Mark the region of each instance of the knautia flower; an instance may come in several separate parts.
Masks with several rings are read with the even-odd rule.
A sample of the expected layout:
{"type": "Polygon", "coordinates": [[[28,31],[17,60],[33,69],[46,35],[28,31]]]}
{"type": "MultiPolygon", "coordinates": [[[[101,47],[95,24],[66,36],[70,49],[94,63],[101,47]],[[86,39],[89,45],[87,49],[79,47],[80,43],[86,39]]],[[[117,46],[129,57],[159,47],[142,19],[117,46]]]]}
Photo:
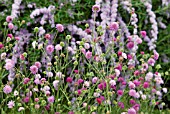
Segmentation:
{"type": "Polygon", "coordinates": [[[56,28],[58,31],[59,32],[63,32],[64,30],[64,28],[62,24],[58,24],[57,23],[56,28]]]}
{"type": "Polygon", "coordinates": [[[14,101],[10,100],[12,101],[9,101],[7,105],[8,105],[8,108],[13,108],[15,105],[14,101]]]}
{"type": "Polygon", "coordinates": [[[32,74],[36,74],[38,71],[38,67],[34,65],[33,64],[30,68],[30,70],[32,74]]]}
{"type": "Polygon", "coordinates": [[[49,103],[53,103],[55,99],[54,96],[50,96],[49,98],[48,96],[48,101],[49,103]]]}
{"type": "Polygon", "coordinates": [[[6,62],[5,66],[4,66],[6,70],[11,70],[14,66],[14,61],[13,61],[10,59],[6,59],[5,62],[6,62]]]}
{"type": "Polygon", "coordinates": [[[100,6],[99,5],[95,5],[92,7],[92,11],[95,12],[99,12],[100,10],[100,6]]]}
{"type": "Polygon", "coordinates": [[[3,92],[6,94],[8,94],[12,92],[12,90],[11,86],[7,85],[5,85],[4,89],[3,87],[3,92]]]}
{"type": "Polygon", "coordinates": [[[54,52],[54,46],[52,45],[48,45],[46,48],[47,53],[51,54],[52,53],[54,52]]]}

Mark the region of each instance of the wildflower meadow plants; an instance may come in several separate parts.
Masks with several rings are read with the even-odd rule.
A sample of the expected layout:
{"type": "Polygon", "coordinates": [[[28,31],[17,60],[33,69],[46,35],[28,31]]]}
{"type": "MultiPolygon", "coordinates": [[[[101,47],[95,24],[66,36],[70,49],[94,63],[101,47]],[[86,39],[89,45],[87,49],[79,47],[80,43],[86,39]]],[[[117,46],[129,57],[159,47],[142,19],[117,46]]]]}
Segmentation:
{"type": "MultiPolygon", "coordinates": [[[[81,21],[74,24],[56,23],[55,18],[55,13],[56,7],[52,5],[42,8],[37,8],[31,12],[29,16],[30,22],[19,21],[18,17],[20,14],[22,0],[14,0],[14,4],[12,6],[12,11],[11,15],[6,16],[6,20],[3,23],[2,38],[0,44],[0,105],[2,114],[9,113],[24,113],[77,114],[83,113],[84,114],[126,114],[151,113],[156,109],[162,109],[166,105],[162,100],[164,94],[168,92],[167,88],[161,86],[165,83],[162,77],[162,73],[159,71],[162,66],[156,64],[159,58],[159,54],[156,49],[156,45],[158,33],[158,28],[156,18],[149,1],[140,0],[146,8],[151,25],[150,32],[143,29],[139,30],[138,21],[138,15],[130,1],[117,0],[109,1],[96,0],[94,5],[89,9],[92,14],[91,19],[85,21],[81,21]],[[129,14],[129,21],[127,25],[123,20],[121,14],[117,11],[120,6],[129,14]],[[148,50],[146,50],[141,46],[148,46],[148,50]],[[84,29],[78,27],[80,24],[84,29]]],[[[29,8],[37,7],[34,4],[29,4],[29,8]]],[[[79,2],[75,0],[70,2],[79,2]]]]}

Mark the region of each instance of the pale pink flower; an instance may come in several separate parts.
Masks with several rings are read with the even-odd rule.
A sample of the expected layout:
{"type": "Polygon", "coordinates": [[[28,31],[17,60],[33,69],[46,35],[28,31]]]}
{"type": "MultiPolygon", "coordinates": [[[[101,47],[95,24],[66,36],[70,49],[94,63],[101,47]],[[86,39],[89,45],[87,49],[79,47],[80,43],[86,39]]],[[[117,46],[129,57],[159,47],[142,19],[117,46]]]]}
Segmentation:
{"type": "Polygon", "coordinates": [[[48,96],[48,101],[49,103],[53,103],[55,99],[54,96],[50,96],[49,98],[48,96]]]}
{"type": "Polygon", "coordinates": [[[146,37],[146,31],[140,31],[140,33],[142,37],[146,37]]]}
{"type": "Polygon", "coordinates": [[[11,16],[7,16],[6,18],[6,22],[12,22],[13,18],[11,16]]]}
{"type": "Polygon", "coordinates": [[[10,100],[12,101],[9,101],[7,105],[8,105],[8,108],[13,108],[15,105],[14,101],[10,100]]]}
{"type": "Polygon", "coordinates": [[[99,12],[100,10],[100,6],[99,5],[95,5],[92,7],[92,11],[95,12],[99,12]]]}
{"type": "Polygon", "coordinates": [[[33,65],[37,66],[38,70],[41,66],[41,63],[39,62],[35,62],[35,64],[33,65]]]}
{"type": "Polygon", "coordinates": [[[148,63],[149,65],[154,66],[155,62],[156,61],[152,58],[149,58],[148,63]]]}
{"type": "Polygon", "coordinates": [[[119,28],[119,24],[117,22],[113,22],[109,25],[109,29],[112,30],[117,31],[119,28]]]}
{"type": "Polygon", "coordinates": [[[8,85],[5,85],[4,89],[3,87],[3,92],[6,94],[8,94],[12,92],[12,88],[8,85]]]}
{"type": "Polygon", "coordinates": [[[51,54],[52,53],[54,52],[54,46],[52,45],[48,45],[46,48],[47,53],[51,54]]]}
{"type": "Polygon", "coordinates": [[[88,51],[87,51],[85,55],[86,58],[89,59],[92,57],[92,52],[88,51]]]}
{"type": "Polygon", "coordinates": [[[5,66],[4,66],[6,70],[11,70],[14,66],[14,61],[13,61],[10,59],[6,59],[5,62],[6,62],[5,66]]]}
{"type": "Polygon", "coordinates": [[[58,31],[59,32],[63,32],[64,30],[64,28],[62,24],[58,24],[57,23],[56,28],[58,31]]]}
{"type": "Polygon", "coordinates": [[[134,108],[130,108],[129,110],[128,108],[128,114],[137,114],[135,109],[134,108]]]}
{"type": "Polygon", "coordinates": [[[36,74],[38,71],[38,67],[34,65],[33,64],[30,68],[30,70],[32,74],[36,74]]]}
{"type": "Polygon", "coordinates": [[[8,27],[11,31],[14,27],[15,26],[11,23],[10,24],[9,22],[8,27]]]}
{"type": "Polygon", "coordinates": [[[62,50],[62,46],[59,44],[58,43],[55,47],[55,48],[57,51],[62,50]]]}

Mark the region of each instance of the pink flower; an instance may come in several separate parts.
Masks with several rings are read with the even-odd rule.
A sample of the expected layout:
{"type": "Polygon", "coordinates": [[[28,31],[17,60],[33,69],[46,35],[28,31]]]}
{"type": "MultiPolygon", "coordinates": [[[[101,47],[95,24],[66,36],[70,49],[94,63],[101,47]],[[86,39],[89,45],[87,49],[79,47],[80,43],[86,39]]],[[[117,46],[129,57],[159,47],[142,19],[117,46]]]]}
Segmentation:
{"type": "Polygon", "coordinates": [[[84,82],[84,80],[82,79],[78,79],[78,84],[80,84],[84,82]]]}
{"type": "Polygon", "coordinates": [[[52,45],[48,45],[46,48],[47,53],[51,54],[52,53],[54,52],[54,46],[52,45]]]}
{"type": "Polygon", "coordinates": [[[129,95],[134,97],[136,94],[136,90],[132,89],[129,91],[129,95]]]}
{"type": "Polygon", "coordinates": [[[91,32],[91,30],[89,29],[85,29],[85,32],[88,34],[92,33],[91,32]]]}
{"type": "Polygon", "coordinates": [[[135,109],[134,108],[130,108],[129,110],[128,108],[128,114],[137,114],[135,109]]]}
{"type": "Polygon", "coordinates": [[[21,60],[25,60],[25,58],[23,54],[20,54],[20,58],[21,60]]]}
{"type": "Polygon", "coordinates": [[[14,27],[15,26],[11,23],[10,24],[9,22],[8,27],[11,31],[14,27]]]}
{"type": "Polygon", "coordinates": [[[100,6],[99,5],[95,5],[92,7],[92,11],[95,12],[99,12],[100,10],[100,6]]]}
{"type": "Polygon", "coordinates": [[[55,48],[57,51],[62,50],[62,46],[59,44],[58,43],[55,47],[55,48]]]}
{"type": "Polygon", "coordinates": [[[126,46],[127,46],[128,49],[132,49],[134,46],[134,42],[128,42],[126,46]]]}
{"type": "Polygon", "coordinates": [[[156,61],[152,58],[149,58],[148,63],[149,65],[154,66],[155,62],[156,61]]]}
{"type": "Polygon", "coordinates": [[[139,70],[136,70],[134,73],[135,76],[139,76],[140,74],[139,70]]]}
{"type": "Polygon", "coordinates": [[[99,78],[96,77],[92,78],[92,83],[96,83],[98,79],[99,78]]]}
{"type": "Polygon", "coordinates": [[[37,102],[39,101],[39,98],[35,98],[34,101],[37,102]]]}
{"type": "Polygon", "coordinates": [[[89,59],[92,57],[92,52],[88,51],[89,52],[86,52],[85,56],[88,60],[89,59]]]}
{"type": "Polygon", "coordinates": [[[40,107],[40,105],[39,104],[35,104],[35,109],[39,109],[40,107]]]}
{"type": "Polygon", "coordinates": [[[130,102],[130,104],[134,105],[135,104],[136,104],[135,100],[131,99],[130,102]]]}
{"type": "Polygon", "coordinates": [[[113,22],[109,25],[109,29],[115,31],[117,31],[119,28],[119,24],[117,22],[113,22]]]}
{"type": "Polygon", "coordinates": [[[68,114],[74,114],[74,112],[73,111],[69,111],[68,114]]]}
{"type": "Polygon", "coordinates": [[[143,70],[146,71],[147,71],[148,67],[148,65],[149,64],[146,63],[142,64],[143,70]]]}
{"type": "Polygon", "coordinates": [[[118,90],[117,93],[120,97],[121,96],[123,95],[123,91],[122,90],[118,90]]]}
{"type": "Polygon", "coordinates": [[[118,102],[118,106],[123,109],[124,107],[124,103],[122,102],[118,102]]]}
{"type": "Polygon", "coordinates": [[[136,40],[137,44],[141,44],[142,43],[142,39],[141,38],[137,38],[136,40]]]}
{"type": "Polygon", "coordinates": [[[45,38],[48,40],[50,40],[51,37],[50,34],[45,34],[45,38]]]}
{"type": "Polygon", "coordinates": [[[50,96],[49,98],[48,96],[48,101],[49,103],[53,103],[55,99],[54,96],[50,96]]]}
{"type": "Polygon", "coordinates": [[[72,79],[73,80],[71,77],[67,77],[66,82],[71,83],[72,83],[72,79]]]}
{"type": "Polygon", "coordinates": [[[158,60],[159,56],[159,55],[154,49],[153,53],[154,51],[154,59],[157,60],[158,60]]]}
{"type": "Polygon", "coordinates": [[[3,88],[3,92],[6,94],[8,94],[12,92],[12,88],[8,85],[7,85],[3,88]]]}
{"type": "Polygon", "coordinates": [[[41,63],[39,62],[35,62],[35,64],[33,65],[37,66],[38,70],[41,66],[41,63]]]}
{"type": "Polygon", "coordinates": [[[29,78],[24,78],[24,84],[26,84],[31,80],[29,78]]]}
{"type": "Polygon", "coordinates": [[[102,90],[106,88],[106,82],[101,82],[98,86],[99,89],[102,90]]]}
{"type": "Polygon", "coordinates": [[[103,103],[102,102],[101,98],[96,98],[97,103],[99,104],[103,103]]]}
{"type": "Polygon", "coordinates": [[[7,16],[6,18],[6,22],[12,22],[13,18],[11,16],[7,16]]]}
{"type": "Polygon", "coordinates": [[[0,44],[0,48],[1,50],[4,46],[1,42],[0,44]]]}
{"type": "Polygon", "coordinates": [[[146,37],[146,31],[140,31],[140,34],[143,36],[141,37],[146,37]]]}
{"type": "Polygon", "coordinates": [[[36,85],[40,84],[41,83],[39,79],[35,79],[34,82],[36,85]]]}
{"type": "Polygon", "coordinates": [[[13,108],[15,105],[14,101],[10,100],[12,101],[9,101],[7,105],[8,105],[8,108],[13,108]]]}
{"type": "Polygon", "coordinates": [[[12,39],[13,35],[11,34],[6,35],[12,39]]]}
{"type": "Polygon", "coordinates": [[[28,103],[30,99],[29,97],[25,97],[23,100],[23,102],[28,103]]]}
{"type": "Polygon", "coordinates": [[[36,74],[38,71],[38,67],[34,65],[33,64],[30,68],[30,70],[32,74],[36,74]]]}
{"type": "Polygon", "coordinates": [[[14,61],[13,61],[10,59],[6,59],[5,62],[6,62],[5,66],[4,66],[6,70],[11,70],[14,66],[14,61]]]}
{"type": "Polygon", "coordinates": [[[57,23],[56,28],[58,31],[59,32],[63,32],[64,30],[64,28],[62,24],[58,24],[57,23]]]}
{"type": "Polygon", "coordinates": [[[148,82],[144,82],[143,86],[144,88],[148,88],[149,87],[149,83],[148,82]]]}

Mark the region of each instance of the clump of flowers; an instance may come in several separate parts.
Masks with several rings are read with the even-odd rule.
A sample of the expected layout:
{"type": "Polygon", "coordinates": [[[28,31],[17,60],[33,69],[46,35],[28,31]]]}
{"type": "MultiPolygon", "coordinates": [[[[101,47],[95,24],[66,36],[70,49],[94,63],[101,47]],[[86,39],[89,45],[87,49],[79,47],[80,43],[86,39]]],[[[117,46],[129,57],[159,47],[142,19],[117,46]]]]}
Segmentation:
{"type": "MultiPolygon", "coordinates": [[[[47,8],[37,9],[32,12],[30,16],[33,19],[41,14],[44,16],[41,19],[41,25],[45,25],[49,21],[52,31],[48,30],[45,26],[31,28],[31,32],[21,27],[15,28],[15,23],[13,23],[13,18],[16,18],[18,13],[12,17],[7,15],[6,22],[6,29],[4,34],[7,39],[0,43],[0,48],[2,75],[1,86],[0,90],[2,90],[1,97],[2,101],[0,107],[4,107],[6,103],[9,109],[3,110],[6,112],[11,111],[24,112],[28,110],[31,113],[53,113],[57,114],[64,113],[72,114],[77,113],[90,113],[94,114],[103,113],[111,114],[109,113],[136,114],[143,111],[147,112],[151,112],[154,107],[162,108],[166,103],[162,102],[163,92],[167,94],[167,89],[161,87],[164,83],[160,71],[159,73],[160,66],[155,64],[159,57],[154,45],[150,50],[150,54],[142,51],[137,48],[144,42],[146,37],[148,37],[146,31],[138,31],[138,27],[137,25],[138,19],[134,8],[126,2],[121,2],[131,15],[129,24],[133,29],[133,33],[130,33],[127,28],[120,15],[115,11],[111,12],[116,14],[110,16],[106,15],[107,6],[111,6],[115,10],[114,6],[118,6],[118,1],[113,4],[108,1],[104,4],[98,0],[92,8],[92,19],[85,26],[85,30],[79,28],[75,25],[56,24],[56,28],[53,28],[54,23],[53,19],[49,20],[47,15],[53,17],[53,11],[55,7],[51,6],[47,8]],[[101,12],[102,23],[98,22],[99,14],[101,12]],[[67,35],[69,30],[71,35],[67,35]]],[[[154,41],[148,40],[153,43],[157,40],[155,38],[154,41]]],[[[20,5],[21,1],[17,4],[15,0],[15,4],[20,5]]],[[[156,26],[155,20],[153,25],[156,26]]]]}

